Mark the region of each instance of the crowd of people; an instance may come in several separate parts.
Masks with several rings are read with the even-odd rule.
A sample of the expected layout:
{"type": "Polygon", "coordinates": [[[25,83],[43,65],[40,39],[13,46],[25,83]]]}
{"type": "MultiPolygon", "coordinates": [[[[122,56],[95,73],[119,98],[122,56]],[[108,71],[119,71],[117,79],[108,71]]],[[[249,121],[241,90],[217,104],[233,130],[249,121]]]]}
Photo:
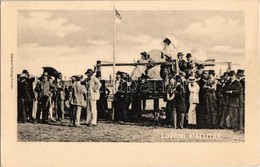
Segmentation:
{"type": "Polygon", "coordinates": [[[18,121],[23,123],[27,122],[38,123],[46,123],[49,121],[58,121],[63,122],[65,114],[69,115],[71,123],[75,126],[80,126],[80,122],[82,107],[86,110],[85,124],[91,126],[97,126],[97,109],[101,112],[105,110],[102,101],[105,97],[104,93],[108,95],[110,90],[106,89],[104,81],[100,81],[95,75],[94,77],[94,72],[92,69],[88,69],[85,73],[87,77],[84,81],[82,81],[83,75],[76,75],[71,77],[71,84],[66,84],[62,79],[62,75],[60,72],[57,77],[50,76],[47,72],[43,72],[42,76],[35,81],[35,77],[30,77],[30,76],[27,70],[23,70],[22,74],[19,75],[18,82],[18,121]],[[105,91],[100,93],[99,92],[105,89],[105,91]],[[36,83],[35,87],[32,83],[36,83]],[[97,108],[97,102],[99,104],[97,108]]]}
{"type": "MultiPolygon", "coordinates": [[[[240,69],[236,71],[230,70],[217,78],[214,70],[208,70],[204,69],[204,65],[196,62],[192,57],[191,52],[186,55],[187,61],[183,58],[184,54],[180,51],[177,56],[178,58],[177,71],[175,71],[169,66],[160,65],[160,71],[152,70],[155,66],[145,65],[138,65],[130,76],[124,72],[118,71],[116,74],[114,98],[112,104],[114,111],[113,120],[122,123],[129,121],[129,107],[132,103],[132,113],[135,114],[138,121],[142,120],[142,112],[145,108],[146,103],[141,89],[139,89],[142,83],[152,80],[151,76],[155,76],[163,81],[165,89],[164,93],[166,125],[173,128],[208,128],[212,129],[219,128],[231,128],[229,129],[244,131],[245,79],[244,70],[240,69]],[[134,92],[130,90],[134,84],[138,83],[134,92]],[[154,74],[149,76],[149,72],[154,74]]],[[[111,91],[106,86],[106,81],[101,79],[101,75],[100,71],[95,72],[91,68],[85,72],[86,79],[81,75],[72,76],[69,84],[64,83],[61,72],[56,77],[50,76],[45,70],[40,78],[31,77],[27,70],[23,70],[18,79],[18,122],[46,123],[49,121],[63,121],[65,113],[69,115],[72,126],[80,126],[81,114],[84,110],[84,124],[90,126],[97,126],[97,118],[104,118],[108,110],[107,98],[111,91]]],[[[168,46],[172,43],[167,37],[163,42],[162,59],[163,57],[167,63],[172,61],[168,46]]],[[[141,58],[138,63],[146,63],[151,61],[148,53],[142,51],[141,58]]],[[[159,120],[163,113],[162,113],[155,120],[159,120]]],[[[157,108],[155,112],[160,113],[157,108]]]]}

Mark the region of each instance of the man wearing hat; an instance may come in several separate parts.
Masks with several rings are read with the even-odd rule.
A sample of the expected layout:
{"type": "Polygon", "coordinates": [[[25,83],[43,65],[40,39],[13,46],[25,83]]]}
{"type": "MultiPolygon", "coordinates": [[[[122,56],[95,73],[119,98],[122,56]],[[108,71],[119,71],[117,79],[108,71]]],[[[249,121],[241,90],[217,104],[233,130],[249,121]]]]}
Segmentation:
{"type": "Polygon", "coordinates": [[[186,74],[187,67],[187,63],[183,58],[184,54],[181,52],[179,52],[177,56],[178,57],[179,69],[181,72],[185,72],[186,74]]]}
{"type": "Polygon", "coordinates": [[[195,76],[196,66],[196,64],[192,57],[191,53],[187,53],[186,57],[187,59],[187,77],[191,76],[195,76]]]}
{"type": "Polygon", "coordinates": [[[189,84],[188,85],[189,92],[190,94],[189,99],[189,103],[188,120],[188,125],[192,128],[194,128],[195,127],[197,123],[196,114],[196,108],[199,103],[199,92],[200,88],[198,84],[194,81],[196,80],[194,76],[190,76],[188,80],[189,84]]]}
{"type": "Polygon", "coordinates": [[[40,121],[40,116],[42,112],[42,123],[46,123],[46,122],[48,119],[49,104],[48,102],[51,91],[51,84],[48,80],[48,73],[46,72],[45,71],[42,75],[42,80],[39,82],[37,84],[35,88],[35,92],[37,92],[38,96],[37,98],[38,102],[38,107],[36,117],[38,124],[40,121]]]}
{"type": "Polygon", "coordinates": [[[33,104],[35,100],[35,95],[33,89],[33,84],[35,80],[35,77],[30,75],[29,73],[26,69],[21,72],[26,75],[26,79],[28,83],[28,89],[30,97],[29,101],[28,102],[28,107],[27,118],[29,121],[33,121],[33,104]]]}
{"type": "Polygon", "coordinates": [[[197,116],[197,128],[205,128],[206,122],[206,102],[205,98],[206,90],[204,89],[204,85],[205,85],[208,79],[208,73],[205,71],[203,71],[201,75],[201,78],[197,81],[200,88],[199,91],[199,104],[198,104],[196,116],[197,116]]]}
{"type": "Polygon", "coordinates": [[[226,120],[228,116],[229,116],[231,124],[231,128],[236,131],[237,130],[239,129],[238,118],[239,118],[238,116],[240,105],[240,98],[242,90],[242,86],[241,85],[236,79],[236,75],[235,71],[231,70],[229,73],[230,80],[229,78],[229,80],[226,84],[224,88],[224,92],[226,96],[226,109],[228,109],[224,111],[221,122],[221,127],[224,128],[226,127],[226,120]]]}
{"type": "Polygon", "coordinates": [[[64,111],[65,113],[64,108],[65,95],[64,86],[64,81],[62,79],[62,74],[60,73],[58,73],[58,75],[53,82],[54,86],[55,84],[56,90],[56,96],[54,100],[55,101],[56,115],[56,120],[59,121],[63,120],[64,118],[64,111]]]}
{"type": "Polygon", "coordinates": [[[163,46],[162,53],[162,58],[166,57],[165,58],[166,61],[170,61],[172,58],[172,50],[170,48],[171,43],[172,44],[171,40],[169,38],[165,38],[162,43],[162,48],[163,46]]]}
{"type": "Polygon", "coordinates": [[[27,122],[28,109],[29,105],[28,104],[31,100],[30,92],[29,89],[29,85],[27,81],[27,77],[26,74],[23,73],[19,75],[18,82],[18,121],[23,123],[27,122]]]}
{"type": "Polygon", "coordinates": [[[68,101],[69,115],[70,119],[70,123],[75,123],[73,122],[74,120],[74,111],[73,111],[74,109],[72,103],[71,105],[72,101],[72,86],[76,84],[76,80],[77,76],[75,75],[71,77],[71,84],[67,89],[67,94],[68,98],[67,96],[68,101]]]}
{"type": "Polygon", "coordinates": [[[244,119],[245,107],[244,109],[245,105],[245,79],[244,70],[240,69],[238,69],[237,72],[236,76],[238,81],[241,85],[242,86],[242,90],[240,96],[240,103],[239,118],[239,129],[243,131],[244,129],[244,119]]]}
{"type": "Polygon", "coordinates": [[[221,120],[223,113],[223,112],[225,109],[225,103],[226,103],[225,101],[226,99],[224,91],[225,83],[226,85],[227,80],[225,75],[222,75],[219,80],[218,84],[217,85],[217,89],[216,93],[217,99],[218,112],[219,116],[219,126],[221,121],[221,120]]]}
{"type": "Polygon", "coordinates": [[[73,125],[77,127],[81,126],[80,125],[80,121],[81,111],[84,104],[85,103],[84,98],[84,94],[88,93],[87,92],[85,86],[82,85],[81,82],[80,82],[83,77],[82,75],[78,75],[74,76],[75,80],[75,84],[72,84],[71,92],[72,90],[72,97],[71,104],[73,109],[72,110],[72,115],[73,125]]]}
{"type": "Polygon", "coordinates": [[[182,84],[181,76],[180,75],[176,75],[175,78],[177,84],[176,85],[175,97],[176,101],[176,105],[177,119],[177,127],[183,129],[184,127],[184,119],[186,114],[188,110],[187,109],[187,97],[185,88],[182,84]]]}
{"type": "Polygon", "coordinates": [[[85,74],[87,75],[87,81],[86,85],[87,95],[87,112],[86,123],[87,125],[96,126],[97,124],[97,110],[96,101],[99,100],[100,96],[100,94],[99,90],[101,86],[101,84],[99,80],[94,76],[94,72],[92,69],[88,69],[85,74]]]}
{"type": "Polygon", "coordinates": [[[209,70],[209,78],[205,84],[203,88],[205,89],[206,93],[205,93],[206,111],[206,120],[208,128],[217,128],[218,126],[218,116],[217,103],[216,96],[217,84],[218,82],[215,77],[215,71],[213,70],[209,70]]]}
{"type": "Polygon", "coordinates": [[[120,84],[118,92],[116,93],[117,95],[118,115],[118,119],[121,123],[125,123],[127,121],[128,115],[128,111],[130,103],[129,88],[128,82],[129,80],[127,73],[123,72],[121,74],[121,84],[120,84]]]}

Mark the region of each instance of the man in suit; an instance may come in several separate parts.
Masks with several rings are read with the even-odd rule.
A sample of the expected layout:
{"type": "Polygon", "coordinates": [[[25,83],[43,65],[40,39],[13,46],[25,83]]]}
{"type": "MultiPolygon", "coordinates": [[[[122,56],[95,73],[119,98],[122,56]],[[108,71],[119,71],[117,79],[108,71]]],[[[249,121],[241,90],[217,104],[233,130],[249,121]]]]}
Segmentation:
{"type": "Polygon", "coordinates": [[[242,86],[242,90],[240,94],[240,102],[239,117],[239,130],[244,131],[244,119],[245,107],[244,109],[245,105],[245,79],[244,70],[240,69],[237,70],[237,76],[236,74],[237,79],[241,85],[242,86]]]}
{"type": "Polygon", "coordinates": [[[100,94],[99,90],[101,86],[101,84],[99,80],[93,75],[94,73],[95,72],[91,69],[88,69],[85,74],[87,75],[87,81],[86,85],[87,95],[87,113],[86,124],[92,126],[96,126],[97,124],[97,110],[96,101],[99,100],[100,96],[100,94]]]}
{"type": "Polygon", "coordinates": [[[27,117],[28,109],[29,105],[28,105],[31,100],[29,88],[29,85],[27,81],[27,77],[26,74],[22,73],[19,77],[18,82],[18,121],[23,123],[27,122],[27,117]]]}
{"type": "Polygon", "coordinates": [[[175,97],[176,101],[176,105],[177,121],[177,127],[181,129],[185,128],[184,127],[185,116],[188,111],[187,108],[187,97],[185,88],[182,83],[181,76],[177,75],[176,74],[175,79],[177,84],[176,85],[175,97]]]}
{"type": "Polygon", "coordinates": [[[231,128],[236,131],[237,130],[239,129],[238,122],[238,116],[240,105],[240,96],[242,91],[242,87],[240,83],[236,80],[236,75],[235,71],[231,70],[229,73],[230,80],[229,78],[229,80],[226,84],[224,88],[224,92],[226,95],[226,100],[227,104],[226,105],[227,109],[225,113],[223,114],[221,126],[222,128],[224,123],[225,125],[225,121],[228,115],[229,115],[231,122],[231,128]]]}
{"type": "Polygon", "coordinates": [[[202,77],[198,80],[198,84],[200,88],[199,91],[199,103],[196,111],[197,121],[197,128],[205,128],[206,122],[206,100],[205,98],[206,90],[204,89],[203,88],[207,81],[208,77],[208,73],[204,71],[201,76],[202,77]]]}
{"type": "Polygon", "coordinates": [[[84,94],[88,93],[87,92],[85,88],[81,83],[80,80],[82,79],[82,75],[77,75],[79,76],[74,76],[76,81],[75,80],[75,84],[72,84],[71,90],[72,92],[72,99],[71,103],[73,110],[72,108],[73,125],[77,127],[81,126],[80,125],[80,121],[81,111],[83,106],[85,102],[84,101],[84,94]]]}
{"type": "Polygon", "coordinates": [[[35,77],[30,75],[28,71],[27,70],[23,70],[23,72],[22,73],[26,75],[26,79],[28,84],[28,92],[30,97],[28,103],[28,108],[27,117],[28,121],[33,121],[32,113],[33,109],[33,102],[35,101],[35,97],[33,89],[33,82],[35,81],[35,77]]]}
{"type": "Polygon", "coordinates": [[[64,104],[65,96],[64,87],[64,83],[62,79],[62,75],[63,74],[59,73],[57,78],[55,78],[54,83],[54,84],[56,88],[56,95],[55,99],[56,113],[57,111],[56,116],[56,120],[59,121],[63,120],[64,118],[64,104]]]}
{"type": "Polygon", "coordinates": [[[46,122],[48,119],[48,113],[49,103],[48,102],[51,91],[51,84],[48,80],[48,73],[46,72],[44,72],[42,76],[42,79],[37,84],[35,88],[35,92],[37,92],[38,96],[37,98],[38,102],[38,107],[36,117],[38,124],[40,121],[40,117],[42,111],[42,123],[46,123],[46,122]]]}
{"type": "Polygon", "coordinates": [[[129,79],[129,78],[126,73],[122,72],[121,75],[121,81],[122,81],[119,87],[119,91],[117,93],[118,101],[117,99],[119,114],[119,122],[121,123],[125,123],[128,119],[128,111],[130,103],[130,92],[128,83],[129,79]]]}

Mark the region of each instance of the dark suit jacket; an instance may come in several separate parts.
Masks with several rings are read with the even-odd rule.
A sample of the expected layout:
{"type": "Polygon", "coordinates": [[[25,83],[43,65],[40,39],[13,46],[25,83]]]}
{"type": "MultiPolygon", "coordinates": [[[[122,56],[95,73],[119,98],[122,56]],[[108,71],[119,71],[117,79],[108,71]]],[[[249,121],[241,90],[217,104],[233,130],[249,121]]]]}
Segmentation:
{"type": "Polygon", "coordinates": [[[187,68],[187,62],[185,60],[181,60],[180,62],[179,60],[179,67],[180,71],[186,72],[187,68]]]}
{"type": "Polygon", "coordinates": [[[27,80],[22,81],[24,82],[18,82],[18,98],[25,101],[29,101],[30,103],[31,99],[29,87],[29,82],[28,84],[27,80]]]}
{"type": "Polygon", "coordinates": [[[64,81],[60,79],[59,82],[56,78],[53,82],[53,83],[56,87],[57,91],[56,89],[57,93],[56,101],[57,100],[65,100],[65,96],[64,85],[64,81]]]}
{"type": "Polygon", "coordinates": [[[240,96],[242,91],[242,87],[240,83],[236,80],[231,83],[231,81],[228,81],[225,86],[224,89],[225,95],[226,93],[227,100],[227,106],[230,107],[235,108],[239,108],[240,106],[240,96]],[[227,93],[225,92],[228,91],[232,91],[231,95],[230,93],[227,93]]]}
{"type": "Polygon", "coordinates": [[[187,112],[187,108],[186,97],[185,89],[182,84],[179,84],[176,88],[175,96],[176,102],[176,108],[177,112],[181,113],[185,113],[187,112]]]}

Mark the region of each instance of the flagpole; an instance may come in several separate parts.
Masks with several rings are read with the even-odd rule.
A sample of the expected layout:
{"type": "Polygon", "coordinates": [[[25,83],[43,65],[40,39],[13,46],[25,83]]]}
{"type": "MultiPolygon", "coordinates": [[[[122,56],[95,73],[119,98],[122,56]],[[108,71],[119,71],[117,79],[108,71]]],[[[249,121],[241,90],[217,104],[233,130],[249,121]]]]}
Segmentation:
{"type": "MultiPolygon", "coordinates": [[[[112,93],[114,96],[115,92],[115,52],[116,54],[115,49],[115,41],[116,43],[115,38],[116,29],[115,20],[115,6],[113,3],[113,88],[112,93]]],[[[110,119],[114,120],[115,118],[115,109],[113,105],[113,102],[112,104],[112,118],[110,119]]]]}
{"type": "Polygon", "coordinates": [[[115,17],[115,6],[113,3],[113,89],[112,93],[115,94],[115,59],[116,49],[115,51],[116,47],[115,47],[116,45],[116,38],[115,40],[116,36],[116,32],[115,17]]]}

